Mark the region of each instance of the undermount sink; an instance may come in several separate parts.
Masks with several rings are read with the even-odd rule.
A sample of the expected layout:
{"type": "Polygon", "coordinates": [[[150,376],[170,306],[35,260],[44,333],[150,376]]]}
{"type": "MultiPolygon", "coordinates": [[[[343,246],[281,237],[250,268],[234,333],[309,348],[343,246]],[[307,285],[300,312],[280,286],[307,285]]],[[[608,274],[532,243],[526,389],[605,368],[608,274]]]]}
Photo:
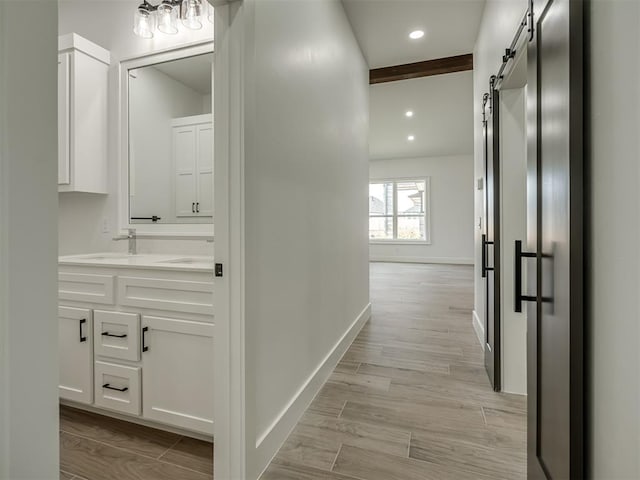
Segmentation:
{"type": "Polygon", "coordinates": [[[81,258],[88,260],[113,260],[129,258],[131,256],[127,254],[99,254],[97,255],[90,255],[84,256],[81,258]]]}
{"type": "Polygon", "coordinates": [[[179,264],[189,264],[200,263],[204,263],[207,261],[200,258],[176,258],[178,259],[174,259],[158,261],[157,263],[179,264]]]}

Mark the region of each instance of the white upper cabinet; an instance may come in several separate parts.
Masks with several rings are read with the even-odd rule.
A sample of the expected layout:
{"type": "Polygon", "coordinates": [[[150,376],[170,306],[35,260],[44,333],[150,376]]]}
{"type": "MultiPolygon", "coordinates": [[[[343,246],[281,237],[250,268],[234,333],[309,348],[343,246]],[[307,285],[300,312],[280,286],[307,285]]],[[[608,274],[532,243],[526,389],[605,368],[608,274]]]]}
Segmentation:
{"type": "Polygon", "coordinates": [[[213,217],[213,130],[212,115],[207,114],[174,119],[172,123],[173,149],[173,163],[175,171],[175,209],[177,217],[213,217]]]}
{"type": "Polygon", "coordinates": [[[107,105],[108,89],[108,71],[111,53],[74,33],[59,37],[58,78],[58,107],[59,147],[58,188],[60,192],[72,192],[107,193],[107,165],[108,109],[107,105]]]}

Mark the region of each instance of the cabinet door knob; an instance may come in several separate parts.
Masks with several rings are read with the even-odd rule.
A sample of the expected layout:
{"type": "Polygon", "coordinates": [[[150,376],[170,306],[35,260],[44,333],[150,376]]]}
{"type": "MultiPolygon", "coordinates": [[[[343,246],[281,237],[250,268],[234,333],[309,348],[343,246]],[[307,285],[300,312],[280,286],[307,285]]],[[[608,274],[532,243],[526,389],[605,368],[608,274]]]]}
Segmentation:
{"type": "Polygon", "coordinates": [[[192,205],[192,213],[195,213],[195,202],[193,202],[192,205]]]}
{"type": "Polygon", "coordinates": [[[199,202],[197,202],[196,205],[196,212],[198,213],[200,212],[199,207],[199,202]]]}

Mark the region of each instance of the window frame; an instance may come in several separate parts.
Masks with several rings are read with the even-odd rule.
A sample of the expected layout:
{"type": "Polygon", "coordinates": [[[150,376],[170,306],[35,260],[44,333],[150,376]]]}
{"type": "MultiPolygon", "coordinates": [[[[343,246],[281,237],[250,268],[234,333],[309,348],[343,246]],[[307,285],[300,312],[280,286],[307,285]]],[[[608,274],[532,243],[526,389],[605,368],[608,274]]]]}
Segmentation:
{"type": "Polygon", "coordinates": [[[390,245],[388,244],[409,245],[431,245],[431,203],[430,199],[431,187],[431,177],[427,176],[415,176],[417,177],[381,178],[369,178],[369,185],[374,184],[393,183],[393,211],[392,215],[371,215],[369,212],[369,222],[371,218],[391,218],[393,222],[393,239],[373,239],[369,238],[369,244],[390,245]],[[421,182],[422,180],[425,184],[424,205],[425,238],[421,240],[401,239],[397,239],[398,227],[398,218],[415,217],[420,215],[408,215],[398,214],[398,183],[409,182],[421,182]]]}

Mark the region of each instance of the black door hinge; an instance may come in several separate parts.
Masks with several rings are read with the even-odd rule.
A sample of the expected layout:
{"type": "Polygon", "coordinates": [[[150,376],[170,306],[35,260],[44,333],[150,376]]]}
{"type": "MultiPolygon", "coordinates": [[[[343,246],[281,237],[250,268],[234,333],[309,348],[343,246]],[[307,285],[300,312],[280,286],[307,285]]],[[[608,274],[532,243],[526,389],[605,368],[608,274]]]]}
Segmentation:
{"type": "Polygon", "coordinates": [[[216,263],[215,266],[215,277],[223,277],[223,264],[219,263],[216,263]]]}

